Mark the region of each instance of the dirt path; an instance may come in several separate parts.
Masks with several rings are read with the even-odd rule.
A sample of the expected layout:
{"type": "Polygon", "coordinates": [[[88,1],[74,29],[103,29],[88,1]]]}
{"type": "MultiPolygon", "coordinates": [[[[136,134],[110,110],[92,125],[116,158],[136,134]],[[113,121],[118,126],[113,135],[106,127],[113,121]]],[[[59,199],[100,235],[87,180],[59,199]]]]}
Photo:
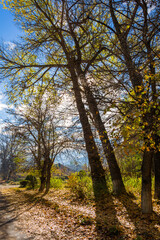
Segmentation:
{"type": "Polygon", "coordinates": [[[0,185],[0,239],[3,240],[26,240],[30,238],[25,238],[25,236],[21,233],[21,229],[18,229],[15,225],[16,220],[16,216],[15,216],[13,207],[2,194],[1,192],[2,188],[9,188],[12,186],[4,185],[0,185]]]}
{"type": "Polygon", "coordinates": [[[81,202],[73,201],[75,199],[70,194],[68,189],[55,190],[53,189],[45,196],[39,195],[37,191],[27,190],[16,188],[14,189],[9,186],[0,187],[0,236],[0,240],[34,240],[113,240],[160,240],[160,202],[153,201],[154,211],[150,216],[142,214],[139,206],[140,202],[140,198],[132,198],[126,195],[119,197],[111,196],[107,198],[103,205],[97,206],[92,202],[85,204],[81,202]]]}

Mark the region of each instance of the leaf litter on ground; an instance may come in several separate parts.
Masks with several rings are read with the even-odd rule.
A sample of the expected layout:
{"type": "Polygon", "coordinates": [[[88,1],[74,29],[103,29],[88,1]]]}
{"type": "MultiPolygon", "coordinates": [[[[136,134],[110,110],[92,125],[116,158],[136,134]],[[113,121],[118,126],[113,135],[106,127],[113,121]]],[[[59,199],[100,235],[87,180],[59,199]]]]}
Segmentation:
{"type": "Polygon", "coordinates": [[[160,240],[160,205],[158,201],[153,200],[154,212],[150,215],[142,214],[140,210],[140,198],[138,195],[134,198],[126,195],[120,197],[112,196],[113,206],[110,200],[106,201],[106,206],[101,206],[101,212],[98,212],[97,207],[93,201],[88,203],[73,200],[68,189],[55,190],[51,189],[50,193],[44,196],[32,190],[27,190],[15,188],[7,189],[3,188],[1,191],[10,203],[10,207],[12,210],[13,217],[17,216],[16,224],[18,228],[22,230],[27,237],[36,240],[50,240],[54,239],[61,240],[91,239],[96,240],[113,240],[125,240],[160,240]]]}

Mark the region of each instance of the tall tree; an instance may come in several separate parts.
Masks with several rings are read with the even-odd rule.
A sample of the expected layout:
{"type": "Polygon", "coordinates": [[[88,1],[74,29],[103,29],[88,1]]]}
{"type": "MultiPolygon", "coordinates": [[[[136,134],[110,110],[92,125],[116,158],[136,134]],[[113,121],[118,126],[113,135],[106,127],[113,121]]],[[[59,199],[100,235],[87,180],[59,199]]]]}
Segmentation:
{"type": "Polygon", "coordinates": [[[102,5],[105,9],[100,19],[97,18],[95,21],[100,23],[108,29],[110,30],[112,38],[112,46],[116,49],[115,54],[109,49],[117,60],[112,62],[114,66],[113,70],[120,74],[119,78],[119,82],[122,82],[126,89],[133,88],[134,94],[133,98],[136,99],[135,103],[135,107],[141,115],[141,129],[143,129],[144,152],[142,166],[142,211],[149,214],[152,210],[151,181],[151,174],[152,158],[156,148],[157,154],[158,156],[159,143],[154,140],[154,144],[158,145],[153,147],[152,139],[156,139],[155,134],[157,131],[158,124],[157,118],[159,114],[158,105],[159,105],[158,94],[159,89],[156,74],[153,66],[156,66],[158,62],[158,51],[156,38],[159,33],[159,20],[157,19],[155,23],[155,16],[158,18],[157,14],[151,16],[150,11],[155,12],[156,2],[150,2],[151,6],[147,5],[147,1],[121,1],[121,6],[117,1],[111,0],[107,3],[103,1],[102,5]],[[107,11],[111,17],[109,24],[106,20],[105,15],[107,11]],[[125,71],[119,69],[116,61],[120,62],[125,71]],[[124,79],[120,79],[120,76],[124,76],[124,79]],[[129,76],[129,80],[128,83],[125,79],[128,79],[129,76]],[[154,126],[153,122],[157,123],[154,126]]]}
{"type": "MultiPolygon", "coordinates": [[[[18,58],[10,59],[3,53],[1,58],[6,65],[2,67],[4,76],[5,75],[11,74],[10,69],[12,72],[12,76],[25,69],[28,71],[27,77],[20,80],[25,86],[32,85],[49,72],[52,80],[54,79],[61,78],[66,74],[68,75],[73,85],[73,92],[74,92],[86,143],[86,146],[91,165],[97,165],[100,175],[97,179],[101,179],[100,182],[105,182],[104,172],[93,137],[93,136],[82,98],[80,87],[80,83],[82,83],[89,106],[91,112],[95,121],[97,130],[98,130],[110,168],[113,184],[113,188],[115,192],[125,191],[120,172],[116,159],[105,128],[98,110],[97,104],[91,91],[87,85],[86,77],[88,70],[94,62],[100,62],[99,56],[104,49],[101,45],[101,41],[99,37],[101,33],[101,27],[95,28],[91,21],[86,21],[86,12],[90,12],[94,9],[94,5],[88,4],[85,5],[78,1],[76,3],[71,1],[41,1],[41,3],[31,0],[33,1],[20,3],[8,2],[11,10],[16,14],[16,18],[21,22],[27,33],[27,37],[25,39],[29,44],[25,49],[25,45],[19,46],[19,49],[21,53],[15,54],[18,58]],[[42,61],[36,60],[36,57],[33,53],[33,48],[43,53],[42,61]],[[27,53],[24,57],[21,48],[23,52],[27,51],[27,53]],[[93,160],[93,155],[95,155],[95,160],[93,160]],[[18,11],[23,8],[22,12],[18,11]],[[96,49],[92,46],[96,45],[96,49]],[[21,59],[18,55],[21,54],[21,59]],[[53,71],[54,67],[57,69],[53,71]],[[33,15],[33,9],[35,10],[33,15]],[[82,76],[84,77],[82,82],[82,76]],[[91,148],[93,153],[91,153],[91,148]]],[[[92,170],[96,172],[92,174],[97,176],[97,172],[93,166],[92,170]]]]}

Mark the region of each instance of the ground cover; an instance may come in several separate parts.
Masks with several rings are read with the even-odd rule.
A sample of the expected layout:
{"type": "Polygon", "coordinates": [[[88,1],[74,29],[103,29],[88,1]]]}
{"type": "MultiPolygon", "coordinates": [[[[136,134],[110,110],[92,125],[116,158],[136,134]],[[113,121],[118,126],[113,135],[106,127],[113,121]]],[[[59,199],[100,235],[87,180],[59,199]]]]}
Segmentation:
{"type": "Polygon", "coordinates": [[[1,188],[1,191],[4,196],[12,206],[12,215],[16,219],[15,223],[17,228],[21,229],[21,230],[28,239],[42,240],[55,239],[111,239],[124,240],[122,239],[131,240],[156,240],[160,239],[160,204],[156,201],[153,202],[154,206],[154,211],[152,215],[147,215],[141,214],[140,207],[140,200],[139,195],[135,196],[123,196],[118,198],[112,195],[97,205],[92,201],[88,202],[75,200],[68,189],[51,189],[50,193],[44,196],[39,194],[38,195],[36,190],[28,190],[16,188],[1,188]]]}

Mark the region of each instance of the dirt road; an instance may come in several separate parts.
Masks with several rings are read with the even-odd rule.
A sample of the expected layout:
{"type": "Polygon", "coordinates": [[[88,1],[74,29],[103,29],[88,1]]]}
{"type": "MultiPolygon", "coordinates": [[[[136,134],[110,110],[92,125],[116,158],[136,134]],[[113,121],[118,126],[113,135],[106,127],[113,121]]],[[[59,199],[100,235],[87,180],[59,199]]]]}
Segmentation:
{"type": "Polygon", "coordinates": [[[25,238],[25,236],[21,233],[21,229],[17,229],[16,225],[15,227],[16,217],[14,213],[14,210],[13,205],[9,203],[5,197],[3,196],[1,192],[2,188],[7,188],[12,186],[5,185],[1,185],[0,183],[0,240],[27,240],[30,238],[25,238]]]}

